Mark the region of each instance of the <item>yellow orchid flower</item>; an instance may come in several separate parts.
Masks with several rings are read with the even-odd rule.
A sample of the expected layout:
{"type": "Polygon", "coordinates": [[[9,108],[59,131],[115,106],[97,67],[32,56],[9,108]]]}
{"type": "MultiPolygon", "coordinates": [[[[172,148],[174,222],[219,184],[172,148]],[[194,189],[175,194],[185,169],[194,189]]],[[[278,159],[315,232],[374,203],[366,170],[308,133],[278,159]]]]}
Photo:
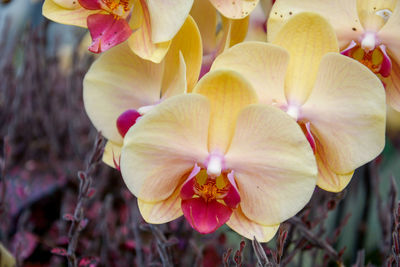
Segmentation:
{"type": "Polygon", "coordinates": [[[141,214],[147,222],[158,224],[174,220],[183,214],[192,227],[202,234],[213,232],[225,223],[238,233],[250,239],[256,237],[259,241],[266,242],[274,236],[281,222],[296,214],[309,200],[313,192],[316,181],[317,169],[313,153],[299,126],[284,112],[272,106],[253,104],[258,102],[256,93],[246,79],[239,74],[228,70],[218,70],[205,75],[196,86],[193,93],[171,97],[150,111],[127,132],[121,154],[121,173],[128,188],[138,199],[138,203],[141,214]]]}
{"type": "Polygon", "coordinates": [[[92,44],[89,50],[95,53],[99,53],[107,50],[129,39],[130,46],[137,55],[145,59],[158,63],[162,60],[168,50],[171,40],[178,31],[184,22],[192,6],[193,0],[175,0],[166,2],[161,0],[45,0],[43,7],[43,15],[48,18],[59,23],[72,25],[89,28],[92,38],[92,44]]]}
{"type": "Polygon", "coordinates": [[[94,125],[108,140],[102,161],[113,167],[118,167],[120,151],[123,143],[123,137],[128,130],[136,121],[140,117],[155,105],[167,98],[174,95],[183,93],[187,90],[191,90],[197,82],[200,70],[202,58],[202,52],[200,35],[194,20],[189,16],[184,24],[172,41],[171,46],[164,60],[158,64],[144,60],[132,53],[127,44],[123,44],[104,53],[95,61],[84,78],[83,85],[83,96],[86,112],[94,125]]]}
{"type": "Polygon", "coordinates": [[[340,54],[334,30],[324,18],[314,13],[303,13],[293,16],[275,36],[273,44],[258,42],[243,43],[233,47],[217,58],[212,66],[211,71],[218,69],[229,69],[240,73],[248,79],[256,90],[261,102],[271,104],[279,107],[295,119],[302,128],[310,143],[315,153],[319,171],[317,184],[320,188],[334,192],[341,191],[349,182],[355,169],[377,156],[383,150],[385,139],[385,93],[382,84],[376,76],[360,63],[340,54]]]}
{"type": "Polygon", "coordinates": [[[400,11],[400,1],[396,0],[304,0],[300,1],[294,0],[278,0],[274,5],[268,22],[269,40],[273,41],[279,30],[290,17],[299,12],[308,11],[316,12],[328,19],[335,30],[339,43],[342,54],[352,57],[365,65],[380,78],[385,85],[388,103],[397,110],[400,111],[400,11]]]}

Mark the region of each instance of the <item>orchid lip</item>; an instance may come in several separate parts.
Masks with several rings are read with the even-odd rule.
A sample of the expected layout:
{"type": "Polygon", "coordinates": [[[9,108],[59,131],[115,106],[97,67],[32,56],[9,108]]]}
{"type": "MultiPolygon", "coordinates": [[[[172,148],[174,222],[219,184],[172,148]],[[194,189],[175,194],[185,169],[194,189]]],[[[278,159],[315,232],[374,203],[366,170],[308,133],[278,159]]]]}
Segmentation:
{"type": "Polygon", "coordinates": [[[388,9],[383,9],[376,11],[375,14],[383,18],[386,23],[392,14],[392,11],[388,9]]]}

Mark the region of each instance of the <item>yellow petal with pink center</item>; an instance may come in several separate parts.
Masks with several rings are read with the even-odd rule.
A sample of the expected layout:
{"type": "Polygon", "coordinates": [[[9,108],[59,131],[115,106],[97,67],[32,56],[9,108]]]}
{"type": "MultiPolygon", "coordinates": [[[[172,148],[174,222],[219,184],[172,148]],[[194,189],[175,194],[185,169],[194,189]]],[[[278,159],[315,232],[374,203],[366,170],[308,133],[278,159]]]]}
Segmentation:
{"type": "Polygon", "coordinates": [[[113,168],[119,168],[120,158],[120,156],[122,148],[122,142],[120,143],[116,143],[111,141],[107,141],[106,145],[105,145],[102,159],[104,163],[113,168]]]}
{"type": "Polygon", "coordinates": [[[339,52],[336,36],[334,31],[327,20],[315,13],[302,13],[294,16],[286,23],[272,41],[272,43],[280,46],[288,50],[290,57],[289,64],[286,75],[285,84],[285,95],[289,104],[295,104],[299,105],[305,102],[312,90],[322,56],[329,52],[339,52]]]}
{"type": "Polygon", "coordinates": [[[155,64],[149,61],[146,61],[133,54],[128,45],[125,43],[111,49],[100,56],[92,65],[85,77],[83,83],[83,98],[86,111],[94,126],[108,139],[118,144],[122,144],[122,137],[119,133],[116,126],[116,120],[122,113],[128,109],[137,109],[143,106],[155,104],[160,98],[161,85],[163,72],[164,68],[163,64],[155,64]]]}
{"type": "Polygon", "coordinates": [[[203,45],[204,54],[211,53],[215,48],[217,44],[216,38],[217,18],[217,13],[213,5],[209,1],[199,0],[194,0],[194,2],[190,13],[197,25],[201,34],[201,37],[203,45]]]}
{"type": "Polygon", "coordinates": [[[358,12],[360,20],[366,31],[370,31],[377,32],[385,23],[388,19],[395,8],[395,7],[399,0],[357,0],[357,4],[358,12]]]}
{"type": "Polygon", "coordinates": [[[167,199],[185,179],[185,175],[189,173],[197,162],[204,163],[208,154],[207,146],[208,128],[210,116],[210,106],[209,101],[206,97],[196,94],[174,96],[166,100],[151,110],[131,127],[124,139],[124,145],[122,151],[120,164],[122,175],[127,186],[133,194],[143,201],[148,202],[156,202],[167,199]]]}
{"type": "Polygon", "coordinates": [[[268,40],[273,41],[280,30],[291,17],[301,12],[315,12],[326,18],[330,22],[336,33],[338,38],[340,47],[345,48],[353,40],[357,40],[364,32],[363,28],[358,17],[357,6],[357,0],[281,0],[277,0],[272,8],[268,22],[268,40]]]}
{"type": "Polygon", "coordinates": [[[202,78],[194,89],[194,92],[205,96],[209,98],[211,106],[211,113],[208,137],[208,147],[210,152],[216,150],[221,153],[225,153],[229,146],[234,132],[237,116],[241,109],[250,104],[257,103],[258,99],[256,93],[248,81],[240,74],[233,71],[218,70],[209,73],[202,78]]]}
{"type": "Polygon", "coordinates": [[[255,238],[260,242],[267,242],[271,240],[279,229],[279,224],[275,225],[268,226],[259,224],[251,220],[244,215],[240,207],[234,211],[230,219],[226,224],[236,232],[241,235],[251,240],[255,238]]]}
{"type": "Polygon", "coordinates": [[[230,147],[225,156],[226,167],[234,172],[241,199],[240,206],[245,216],[256,223],[263,225],[276,225],[293,216],[303,208],[310,199],[315,187],[317,178],[317,168],[313,152],[299,125],[289,116],[281,110],[272,106],[259,104],[247,107],[241,111],[237,119],[235,133],[230,147]]]}
{"type": "Polygon", "coordinates": [[[285,76],[289,60],[289,55],[286,50],[274,45],[258,42],[245,42],[237,45],[231,48],[216,58],[212,66],[211,70],[222,69],[228,69],[239,72],[248,79],[256,91],[261,103],[276,104],[281,104],[286,102],[284,94],[284,86],[285,76]]]}
{"type": "Polygon", "coordinates": [[[134,53],[140,57],[147,60],[157,63],[161,62],[164,57],[168,51],[169,47],[171,43],[171,40],[163,42],[158,43],[152,42],[152,31],[151,26],[150,15],[148,7],[144,0],[137,0],[129,23],[132,29],[137,29],[131,36],[128,40],[128,43],[134,53]]]}
{"type": "Polygon", "coordinates": [[[138,206],[141,214],[143,218],[147,223],[156,224],[160,224],[169,222],[179,217],[183,214],[181,208],[180,187],[177,188],[167,199],[157,202],[152,203],[143,201],[138,198],[138,206]]]}
{"type": "Polygon", "coordinates": [[[52,0],[45,0],[42,9],[43,16],[53,21],[63,24],[72,25],[87,28],[87,17],[92,14],[96,14],[100,12],[97,10],[87,10],[80,6],[78,0],[62,1],[57,2],[52,0]]]}
{"type": "MultiPolygon", "coordinates": [[[[166,82],[167,82],[177,76],[177,70],[179,70],[180,60],[179,54],[182,54],[186,67],[186,72],[187,88],[190,93],[198,80],[202,62],[202,46],[200,33],[195,22],[191,16],[188,16],[182,27],[173,39],[170,47],[165,59],[165,64],[169,67],[165,69],[166,82]]],[[[165,89],[171,86],[163,86],[165,89]]]]}
{"type": "Polygon", "coordinates": [[[325,160],[333,172],[340,174],[348,174],[360,166],[373,159],[382,151],[385,141],[385,119],[386,115],[385,92],[381,82],[368,68],[353,59],[334,53],[330,53],[323,58],[313,91],[308,100],[302,108],[302,119],[311,123],[313,133],[319,141],[324,150],[325,160]]]}
{"type": "Polygon", "coordinates": [[[148,8],[150,14],[151,28],[151,39],[154,43],[158,43],[167,41],[172,39],[179,30],[184,23],[188,15],[193,3],[193,0],[147,0],[148,8]]]}
{"type": "Polygon", "coordinates": [[[224,0],[210,0],[210,1],[219,12],[224,16],[228,18],[235,19],[240,19],[245,17],[249,15],[254,8],[255,8],[259,1],[260,0],[234,0],[230,1],[224,0]]]}

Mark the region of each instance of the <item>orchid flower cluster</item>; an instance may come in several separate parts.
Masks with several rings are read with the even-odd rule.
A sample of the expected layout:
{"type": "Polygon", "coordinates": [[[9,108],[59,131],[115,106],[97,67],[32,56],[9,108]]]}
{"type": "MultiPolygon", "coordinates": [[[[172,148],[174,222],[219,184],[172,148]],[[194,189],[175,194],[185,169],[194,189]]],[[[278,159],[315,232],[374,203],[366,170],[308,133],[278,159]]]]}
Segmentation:
{"type": "Polygon", "coordinates": [[[203,234],[211,233],[225,224],[244,237],[266,242],[273,238],[280,224],[297,213],[308,203],[316,186],[331,192],[341,192],[351,180],[354,170],[378,156],[385,144],[386,101],[400,111],[400,0],[291,0],[261,1],[270,13],[266,27],[265,42],[245,40],[247,32],[251,30],[251,12],[261,3],[257,0],[45,0],[42,14],[54,21],[88,28],[92,39],[89,50],[95,53],[103,52],[93,64],[84,79],[83,99],[86,112],[96,128],[108,139],[102,161],[120,171],[127,187],[137,198],[140,211],[145,221],[154,224],[166,223],[183,215],[193,228],[203,234]]]}

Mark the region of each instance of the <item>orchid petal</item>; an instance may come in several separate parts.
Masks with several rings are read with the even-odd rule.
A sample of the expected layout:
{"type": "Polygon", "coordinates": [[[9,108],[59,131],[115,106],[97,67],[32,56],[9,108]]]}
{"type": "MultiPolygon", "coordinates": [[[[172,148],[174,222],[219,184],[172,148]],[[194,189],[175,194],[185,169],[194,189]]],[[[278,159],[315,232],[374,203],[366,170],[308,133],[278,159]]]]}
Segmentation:
{"type": "Polygon", "coordinates": [[[181,205],[184,215],[187,220],[194,229],[203,234],[207,234],[213,232],[224,224],[228,221],[232,213],[232,209],[231,209],[215,200],[212,200],[207,202],[202,198],[190,198],[192,199],[182,200],[181,205]]]}
{"type": "Polygon", "coordinates": [[[179,217],[183,214],[181,207],[181,199],[179,195],[180,188],[178,186],[175,191],[167,199],[157,202],[152,203],[143,201],[140,199],[138,199],[138,206],[141,214],[143,218],[147,223],[156,224],[160,224],[169,222],[179,217]]]}
{"type": "Polygon", "coordinates": [[[329,22],[319,15],[312,13],[301,13],[290,19],[275,37],[273,43],[278,45],[288,50],[290,57],[288,69],[286,74],[285,87],[285,95],[289,104],[294,103],[298,105],[304,103],[311,92],[317,73],[320,62],[323,55],[329,52],[339,52],[335,33],[329,22]]]}
{"type": "Polygon", "coordinates": [[[294,215],[308,202],[314,190],[317,178],[317,168],[313,152],[300,127],[293,119],[280,109],[269,105],[258,104],[247,107],[241,111],[237,119],[235,133],[230,147],[225,156],[226,168],[234,170],[237,185],[239,189],[241,200],[240,205],[245,216],[250,220],[263,225],[276,225],[294,215]]]}
{"type": "Polygon", "coordinates": [[[211,70],[222,69],[228,69],[239,72],[248,79],[256,91],[261,103],[285,103],[284,88],[285,75],[289,60],[289,56],[286,50],[274,45],[257,42],[245,42],[237,45],[231,48],[216,58],[212,66],[211,70]]]}
{"type": "Polygon", "coordinates": [[[318,167],[318,175],[317,186],[326,191],[333,192],[337,193],[342,191],[350,182],[353,175],[354,171],[346,174],[338,174],[333,171],[329,166],[327,160],[326,151],[324,151],[324,148],[320,142],[316,140],[318,143],[315,155],[318,167]]]}
{"type": "Polygon", "coordinates": [[[101,2],[98,0],[78,0],[80,5],[86,9],[93,10],[98,10],[102,8],[101,2]]]}
{"type": "Polygon", "coordinates": [[[267,242],[271,240],[279,229],[279,224],[275,225],[267,226],[259,224],[251,220],[244,215],[240,207],[234,211],[232,215],[231,215],[230,219],[226,224],[236,232],[241,235],[251,240],[255,238],[260,242],[267,242]]]}
{"type": "Polygon", "coordinates": [[[176,95],[188,92],[187,91],[186,68],[185,60],[181,52],[179,52],[176,56],[179,61],[175,62],[175,58],[167,56],[170,60],[166,60],[164,74],[163,78],[161,95],[163,99],[176,95]]]}
{"type": "Polygon", "coordinates": [[[246,37],[249,25],[249,18],[247,15],[247,17],[240,19],[235,19],[237,20],[230,19],[223,17],[221,18],[223,31],[228,33],[227,36],[224,41],[225,47],[228,48],[234,45],[242,42],[245,38],[246,37]]]}
{"type": "Polygon", "coordinates": [[[210,0],[210,1],[219,12],[224,16],[231,19],[240,19],[245,17],[249,15],[254,8],[255,8],[259,1],[260,0],[236,0],[232,1],[220,0],[210,0]]]}
{"type": "Polygon", "coordinates": [[[388,50],[389,54],[395,58],[391,60],[394,61],[400,62],[400,4],[397,4],[393,12],[388,20],[380,30],[377,35],[382,44],[384,44],[388,50]]]}
{"type": "Polygon", "coordinates": [[[129,109],[137,109],[142,106],[151,105],[159,101],[163,69],[163,65],[150,62],[142,59],[133,54],[127,44],[122,44],[117,47],[113,48],[100,56],[92,65],[85,77],[83,83],[83,96],[85,108],[88,115],[97,130],[101,131],[106,138],[118,144],[122,144],[122,137],[117,130],[116,123],[118,117],[125,111],[129,109]]]}
{"type": "Polygon", "coordinates": [[[61,1],[45,0],[42,9],[43,16],[53,21],[63,24],[72,25],[87,28],[87,16],[94,14],[99,13],[99,11],[87,10],[80,6],[78,0],[65,1],[61,1]]]}
{"type": "Polygon", "coordinates": [[[306,103],[302,108],[303,119],[311,123],[312,132],[319,141],[325,152],[326,161],[331,169],[337,174],[346,174],[351,172],[355,169],[376,157],[383,149],[385,141],[385,117],[386,113],[385,94],[381,81],[367,68],[353,59],[334,53],[328,53],[322,60],[313,91],[306,103]]]}
{"type": "MultiPolygon", "coordinates": [[[[165,59],[166,65],[165,76],[170,78],[176,76],[177,66],[183,64],[180,61],[180,53],[182,54],[186,68],[186,77],[188,91],[191,92],[198,80],[202,62],[202,46],[200,33],[195,22],[191,16],[188,16],[185,22],[173,39],[170,47],[165,59]]],[[[170,87],[163,86],[163,91],[170,87]]],[[[182,78],[185,78],[184,74],[182,78]]]]}
{"type": "Polygon", "coordinates": [[[127,22],[123,19],[115,19],[115,16],[111,14],[94,14],[87,17],[87,25],[91,35],[93,41],[88,50],[94,53],[100,53],[105,51],[127,40],[132,33],[132,31],[127,22]]]}
{"type": "Polygon", "coordinates": [[[143,1],[135,1],[136,5],[134,9],[129,23],[132,29],[137,29],[128,40],[129,45],[134,53],[140,57],[147,60],[151,61],[155,63],[160,63],[165,56],[168,51],[169,47],[171,43],[171,40],[164,42],[154,43],[151,38],[152,33],[149,10],[146,4],[143,5],[143,1]]]}
{"type": "Polygon", "coordinates": [[[218,70],[209,73],[202,78],[194,89],[194,92],[208,97],[211,104],[211,114],[209,130],[208,143],[209,152],[210,151],[218,150],[221,154],[225,152],[229,146],[234,130],[237,115],[241,109],[250,104],[258,102],[257,95],[248,82],[238,73],[232,71],[218,70]]]}
{"type": "Polygon", "coordinates": [[[270,15],[267,25],[268,25],[268,40],[273,41],[280,30],[291,17],[301,12],[315,12],[326,18],[330,22],[336,33],[339,42],[340,48],[344,48],[346,46],[353,40],[357,40],[362,35],[364,31],[358,17],[357,8],[357,0],[281,0],[277,0],[273,6],[270,15]]]}
{"type": "Polygon", "coordinates": [[[386,78],[381,78],[385,86],[387,97],[386,99],[388,104],[395,109],[395,110],[400,111],[400,67],[398,61],[392,60],[392,70],[390,74],[391,75],[386,78]]]}
{"type": "Polygon", "coordinates": [[[203,96],[194,94],[178,95],[167,99],[147,113],[129,130],[124,139],[124,144],[121,155],[121,172],[126,184],[133,194],[143,201],[148,202],[157,202],[168,198],[183,181],[185,175],[191,171],[196,162],[204,162],[208,156],[207,145],[207,139],[210,110],[209,101],[203,96]]]}
{"type": "Polygon", "coordinates": [[[203,46],[204,54],[207,54],[213,52],[217,44],[216,36],[217,20],[217,13],[213,5],[207,0],[206,1],[202,0],[194,0],[194,2],[190,13],[197,25],[201,34],[201,37],[203,46]]]}
{"type": "Polygon", "coordinates": [[[120,158],[122,146],[122,142],[121,144],[115,143],[111,141],[107,141],[106,145],[105,145],[102,159],[104,163],[113,168],[119,169],[120,162],[120,158]]]}
{"type": "Polygon", "coordinates": [[[167,1],[163,0],[148,0],[148,9],[150,14],[151,28],[152,33],[151,38],[152,42],[157,43],[168,41],[172,39],[179,30],[184,23],[188,15],[193,3],[193,0],[171,0],[167,1]]]}
{"type": "Polygon", "coordinates": [[[360,20],[366,31],[376,32],[386,23],[385,19],[381,16],[376,13],[382,10],[388,9],[391,13],[394,9],[399,0],[357,0],[357,4],[358,12],[360,20]]]}

